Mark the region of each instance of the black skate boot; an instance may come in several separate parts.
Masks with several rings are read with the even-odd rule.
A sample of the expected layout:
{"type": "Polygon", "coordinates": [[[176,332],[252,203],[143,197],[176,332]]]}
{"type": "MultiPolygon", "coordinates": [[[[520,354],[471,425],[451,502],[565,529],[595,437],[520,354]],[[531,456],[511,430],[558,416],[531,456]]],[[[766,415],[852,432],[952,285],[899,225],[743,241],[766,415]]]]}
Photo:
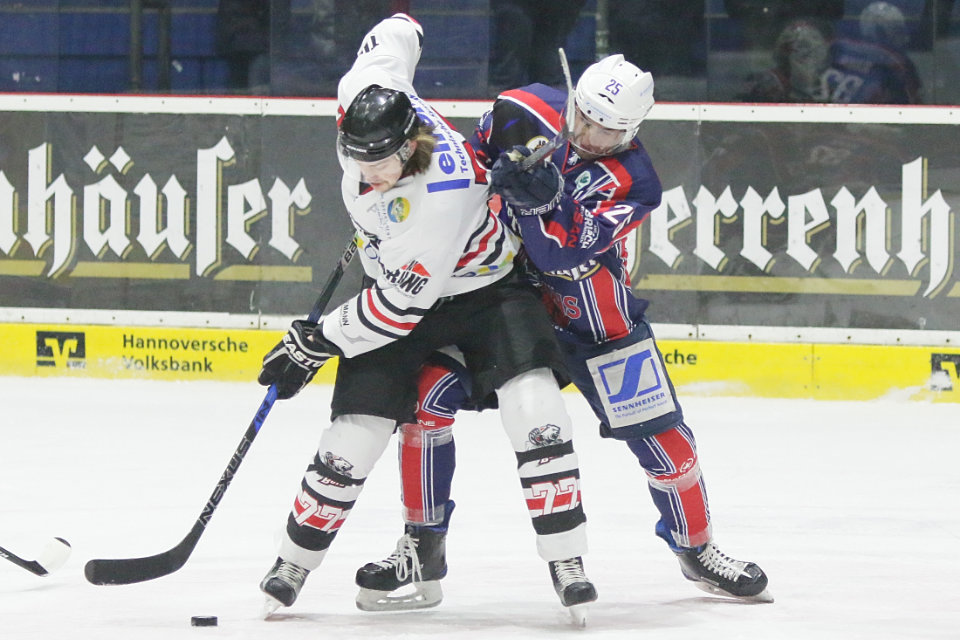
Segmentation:
{"type": "Polygon", "coordinates": [[[264,608],[264,617],[268,616],[278,609],[281,605],[289,607],[295,602],[308,574],[309,570],[302,568],[297,565],[278,557],[274,565],[260,583],[260,590],[267,595],[267,601],[264,608]]]}
{"type": "Polygon", "coordinates": [[[439,580],[446,576],[445,541],[447,529],[454,505],[451,500],[447,505],[444,522],[436,526],[426,526],[406,525],[404,534],[398,542],[395,550],[384,560],[366,564],[357,571],[355,583],[361,588],[356,598],[356,607],[365,611],[409,610],[432,607],[440,604],[443,596],[439,580]],[[393,593],[402,588],[402,593],[393,593]]]}
{"type": "Polygon", "coordinates": [[[683,574],[687,579],[695,582],[697,587],[709,593],[734,597],[739,599],[760,602],[772,602],[773,598],[766,590],[768,580],[764,572],[754,563],[735,560],[723,554],[713,542],[709,542],[699,547],[687,549],[677,554],[683,574]]]}
{"type": "Polygon", "coordinates": [[[594,586],[585,575],[583,567],[582,558],[578,556],[570,559],[558,561],[552,561],[548,563],[549,568],[554,587],[564,607],[568,607],[572,617],[577,624],[584,626],[586,622],[586,604],[597,600],[597,593],[594,586]]]}

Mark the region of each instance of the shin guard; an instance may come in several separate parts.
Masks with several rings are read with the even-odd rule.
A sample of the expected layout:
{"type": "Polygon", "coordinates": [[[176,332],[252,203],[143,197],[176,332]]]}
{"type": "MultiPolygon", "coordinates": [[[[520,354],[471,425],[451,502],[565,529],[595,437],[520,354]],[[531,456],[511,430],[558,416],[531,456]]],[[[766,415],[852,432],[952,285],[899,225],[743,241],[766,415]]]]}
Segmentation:
{"type": "Polygon", "coordinates": [[[548,369],[538,369],[517,377],[498,389],[501,419],[516,453],[521,486],[537,537],[538,553],[547,562],[569,559],[586,553],[586,520],[581,502],[578,460],[572,441],[572,425],[553,375],[548,369]]]}
{"type": "Polygon", "coordinates": [[[706,490],[699,465],[694,437],[689,427],[682,423],[667,431],[641,440],[628,440],[628,444],[647,474],[649,491],[660,514],[660,518],[656,526],[656,533],[676,552],[683,548],[696,547],[709,542],[711,535],[710,517],[706,490]]]}

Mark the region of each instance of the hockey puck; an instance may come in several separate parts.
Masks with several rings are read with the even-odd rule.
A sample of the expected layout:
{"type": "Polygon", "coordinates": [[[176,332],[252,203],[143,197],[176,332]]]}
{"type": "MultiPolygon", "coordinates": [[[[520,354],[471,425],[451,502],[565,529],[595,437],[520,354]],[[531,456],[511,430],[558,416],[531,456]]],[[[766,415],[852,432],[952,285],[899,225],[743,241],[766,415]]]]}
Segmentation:
{"type": "Polygon", "coordinates": [[[191,619],[191,625],[197,627],[201,627],[218,626],[218,618],[215,616],[193,616],[191,619]]]}

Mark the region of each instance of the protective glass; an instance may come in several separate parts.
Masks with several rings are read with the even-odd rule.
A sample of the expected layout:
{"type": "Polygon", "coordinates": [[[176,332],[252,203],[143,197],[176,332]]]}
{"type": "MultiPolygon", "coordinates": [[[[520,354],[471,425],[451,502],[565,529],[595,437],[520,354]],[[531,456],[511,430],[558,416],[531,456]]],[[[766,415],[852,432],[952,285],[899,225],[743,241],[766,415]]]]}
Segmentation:
{"type": "Polygon", "coordinates": [[[382,159],[371,162],[361,161],[347,155],[342,146],[338,144],[337,149],[338,159],[344,173],[349,179],[369,184],[377,191],[384,191],[392,187],[401,177],[404,165],[402,158],[406,146],[396,153],[382,159]]]}

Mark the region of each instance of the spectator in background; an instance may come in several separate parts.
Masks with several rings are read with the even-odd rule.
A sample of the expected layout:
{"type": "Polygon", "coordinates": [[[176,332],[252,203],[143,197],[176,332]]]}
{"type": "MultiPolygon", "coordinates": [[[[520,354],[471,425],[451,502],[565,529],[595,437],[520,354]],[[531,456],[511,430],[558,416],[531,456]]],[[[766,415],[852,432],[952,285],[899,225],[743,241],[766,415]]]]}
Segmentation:
{"type": "Polygon", "coordinates": [[[724,0],[724,6],[730,18],[741,23],[746,48],[768,48],[773,46],[788,24],[799,19],[804,19],[814,24],[822,31],[829,33],[833,22],[842,18],[844,14],[844,0],[724,0]]]}
{"type": "Polygon", "coordinates": [[[752,102],[814,102],[856,104],[915,104],[921,101],[921,82],[915,67],[905,52],[910,36],[903,13],[889,2],[871,2],[861,13],[859,20],[860,39],[840,38],[829,41],[824,33],[813,23],[803,20],[790,23],[779,36],[774,48],[774,67],[748,78],[748,89],[740,98],[752,102]]]}
{"type": "Polygon", "coordinates": [[[258,86],[269,86],[270,78],[270,66],[269,57],[271,33],[271,0],[219,0],[217,12],[216,39],[216,51],[227,60],[228,68],[227,88],[237,93],[258,86]]]}
{"type": "Polygon", "coordinates": [[[657,76],[671,75],[692,76],[704,74],[706,70],[705,4],[705,0],[619,0],[608,4],[608,20],[610,50],[624,55],[625,59],[657,76]]]}
{"type": "Polygon", "coordinates": [[[737,98],[750,102],[800,103],[823,102],[821,78],[828,68],[830,61],[830,49],[828,39],[818,26],[806,20],[799,20],[787,25],[776,40],[773,51],[774,67],[747,76],[747,89],[737,98]]]}
{"type": "Polygon", "coordinates": [[[308,11],[298,12],[298,20],[291,20],[291,0],[219,0],[217,16],[216,49],[228,62],[228,89],[237,92],[270,93],[272,67],[280,73],[273,80],[284,95],[312,95],[335,91],[336,81],[353,62],[356,45],[371,27],[382,19],[396,12],[409,12],[411,0],[311,0],[308,11]]]}
{"type": "Polygon", "coordinates": [[[934,13],[935,33],[936,37],[944,37],[948,35],[950,31],[953,8],[955,4],[955,0],[931,0],[927,4],[934,13]]]}
{"type": "Polygon", "coordinates": [[[586,0],[491,0],[490,5],[492,20],[490,47],[489,83],[491,92],[498,94],[500,90],[537,82],[553,86],[566,86],[557,54],[557,48],[564,46],[567,37],[575,25],[586,0]]]}
{"type": "Polygon", "coordinates": [[[864,8],[859,17],[860,39],[836,39],[831,48],[831,67],[824,81],[826,95],[830,102],[886,104],[915,104],[921,102],[921,82],[915,66],[906,53],[911,37],[903,12],[891,2],[875,1],[864,8]]]}

